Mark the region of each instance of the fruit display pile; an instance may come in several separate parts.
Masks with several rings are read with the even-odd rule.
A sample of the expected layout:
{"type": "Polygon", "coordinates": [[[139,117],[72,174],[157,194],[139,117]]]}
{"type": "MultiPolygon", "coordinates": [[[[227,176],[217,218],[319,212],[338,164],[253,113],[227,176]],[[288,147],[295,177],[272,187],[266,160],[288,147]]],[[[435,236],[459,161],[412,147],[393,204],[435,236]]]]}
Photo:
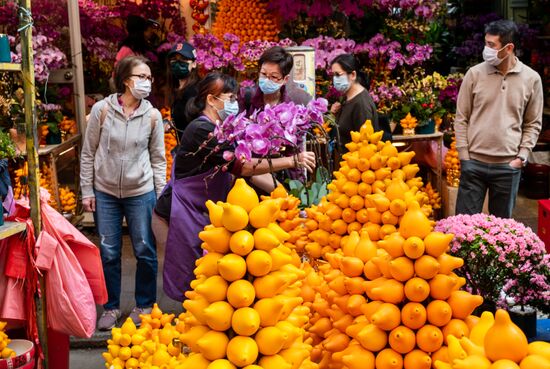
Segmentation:
{"type": "Polygon", "coordinates": [[[542,343],[528,345],[524,335],[500,310],[492,321],[486,314],[479,318],[470,314],[483,302],[483,298],[461,290],[466,281],[454,273],[465,261],[447,254],[453,235],[433,231],[433,223],[428,217],[431,213],[430,196],[418,189],[424,184],[416,175],[418,167],[410,162],[414,153],[400,153],[388,142],[381,142],[381,132],[375,133],[367,123],[352,138],[338,172],[329,187],[330,192],[319,204],[299,212],[299,200],[279,187],[268,197],[259,198],[243,179],[238,179],[225,202],[207,202],[210,222],[199,235],[205,255],[196,261],[195,278],[183,304],[185,312],[161,324],[159,311],[143,316],[141,329],[115,328],[106,358],[107,368],[196,369],[463,369],[548,368],[548,346],[542,343]],[[133,341],[137,331],[145,340],[133,341]],[[176,349],[175,342],[182,343],[184,350],[176,349]],[[155,360],[155,349],[164,352],[155,360]],[[133,347],[140,344],[147,347],[141,350],[133,347]]]}
{"type": "Polygon", "coordinates": [[[428,201],[431,206],[433,210],[437,210],[441,208],[441,197],[439,193],[432,187],[431,183],[427,183],[421,190],[422,190],[422,192],[426,193],[428,197],[428,201]]]}
{"type": "Polygon", "coordinates": [[[50,193],[50,198],[48,202],[49,205],[57,209],[57,201],[55,196],[53,183],[52,178],[52,171],[50,166],[44,161],[40,170],[39,178],[40,186],[45,189],[50,193]]]}
{"type": "Polygon", "coordinates": [[[10,343],[10,340],[4,330],[7,324],[6,322],[0,321],[0,359],[4,359],[11,358],[16,356],[16,354],[13,350],[6,346],[10,343]]]}
{"type": "Polygon", "coordinates": [[[167,164],[166,169],[166,177],[167,181],[170,180],[173,161],[172,151],[177,145],[177,141],[175,135],[176,134],[172,131],[164,133],[165,150],[166,164],[167,164]]]}
{"type": "Polygon", "coordinates": [[[221,40],[225,33],[231,33],[239,36],[241,42],[245,42],[257,40],[272,41],[279,41],[277,36],[279,32],[277,22],[273,15],[267,9],[267,2],[258,0],[221,0],[217,2],[218,7],[215,19],[212,28],[212,33],[221,40]]]}
{"type": "Polygon", "coordinates": [[[61,205],[61,210],[66,213],[74,213],[74,212],[76,208],[76,194],[67,186],[59,188],[59,194],[61,205]]]}
{"type": "Polygon", "coordinates": [[[444,159],[445,166],[446,172],[446,181],[449,186],[457,187],[459,183],[460,171],[460,161],[458,156],[458,152],[456,148],[456,139],[454,135],[449,149],[444,159]]]}
{"type": "Polygon", "coordinates": [[[63,120],[59,123],[59,129],[63,132],[67,134],[76,134],[77,132],[77,124],[75,120],[73,119],[68,118],[67,116],[63,116],[63,120]]]}

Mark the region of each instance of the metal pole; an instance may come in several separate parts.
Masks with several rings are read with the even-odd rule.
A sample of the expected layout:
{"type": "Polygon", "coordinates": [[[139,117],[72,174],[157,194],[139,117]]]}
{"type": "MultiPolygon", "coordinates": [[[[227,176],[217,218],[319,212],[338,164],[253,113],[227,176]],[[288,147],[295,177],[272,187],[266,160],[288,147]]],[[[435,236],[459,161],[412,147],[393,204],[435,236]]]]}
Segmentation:
{"type": "MultiPolygon", "coordinates": [[[[26,146],[28,166],[28,182],[30,197],[30,211],[36,237],[40,234],[41,228],[40,200],[39,171],[39,161],[37,149],[38,144],[37,135],[37,121],[35,106],[35,82],[32,42],[32,29],[31,0],[19,0],[19,20],[20,26],[22,65],[23,86],[25,95],[24,102],[26,134],[26,146]]],[[[37,303],[38,310],[37,315],[40,340],[44,354],[45,361],[44,368],[48,369],[47,321],[46,309],[45,285],[43,276],[40,276],[40,294],[37,303]]]]}
{"type": "Polygon", "coordinates": [[[86,126],[85,115],[86,117],[85,96],[82,53],[82,45],[80,24],[79,5],[77,0],[67,0],[69,28],[71,49],[71,55],[72,67],[75,74],[73,87],[74,91],[75,106],[76,110],[75,112],[79,130],[83,137],[84,137],[86,126]]]}

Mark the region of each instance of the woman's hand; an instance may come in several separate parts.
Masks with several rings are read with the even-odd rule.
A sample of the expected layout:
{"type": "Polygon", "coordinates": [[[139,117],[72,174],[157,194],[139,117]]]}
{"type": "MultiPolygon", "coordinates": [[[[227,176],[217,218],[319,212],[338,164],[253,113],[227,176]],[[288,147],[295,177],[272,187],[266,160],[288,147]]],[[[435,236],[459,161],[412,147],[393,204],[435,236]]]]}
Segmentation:
{"type": "Polygon", "coordinates": [[[333,114],[337,114],[341,109],[341,104],[340,102],[336,102],[331,106],[330,111],[333,114]]]}
{"type": "Polygon", "coordinates": [[[96,201],[95,197],[88,197],[90,198],[86,198],[82,199],[82,203],[84,211],[89,212],[95,212],[96,210],[96,201]]]}
{"type": "Polygon", "coordinates": [[[316,165],[315,157],[315,153],[310,151],[304,151],[306,152],[302,152],[298,155],[298,159],[295,166],[300,167],[304,167],[311,173],[313,173],[315,169],[316,165]]]}

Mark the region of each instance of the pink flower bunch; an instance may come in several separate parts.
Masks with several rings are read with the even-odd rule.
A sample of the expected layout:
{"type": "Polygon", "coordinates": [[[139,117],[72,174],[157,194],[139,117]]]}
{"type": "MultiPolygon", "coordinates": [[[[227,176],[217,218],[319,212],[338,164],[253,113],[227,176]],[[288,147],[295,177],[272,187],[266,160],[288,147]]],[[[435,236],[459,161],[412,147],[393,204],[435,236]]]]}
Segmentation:
{"type": "Polygon", "coordinates": [[[426,20],[432,20],[438,13],[441,8],[441,3],[435,0],[375,0],[375,6],[381,10],[386,12],[389,14],[394,14],[395,9],[400,9],[402,13],[411,13],[415,16],[424,18],[426,20]]]}
{"type": "Polygon", "coordinates": [[[243,71],[245,68],[240,53],[241,49],[240,44],[240,40],[238,36],[232,34],[226,33],[223,41],[211,34],[195,34],[191,40],[191,44],[196,48],[197,54],[197,63],[203,67],[207,71],[218,69],[231,67],[238,71],[243,71]]]}
{"type": "Polygon", "coordinates": [[[300,147],[304,141],[307,133],[313,125],[323,123],[323,114],[327,112],[328,104],[326,99],[320,98],[310,102],[307,106],[299,105],[291,102],[279,104],[275,106],[266,106],[263,111],[256,111],[250,117],[246,117],[246,112],[229,117],[216,126],[214,134],[219,143],[229,143],[235,147],[234,152],[224,152],[224,158],[229,161],[236,159],[242,161],[250,160],[253,156],[258,157],[267,157],[280,154],[282,149],[286,146],[300,147]]]}
{"type": "Polygon", "coordinates": [[[244,43],[241,49],[241,55],[243,59],[247,61],[254,62],[258,61],[263,53],[268,49],[275,46],[287,47],[296,45],[296,43],[290,39],[286,38],[278,42],[259,40],[249,41],[244,43]]]}
{"type": "Polygon", "coordinates": [[[364,16],[366,10],[372,7],[374,0],[281,0],[273,1],[269,1],[268,9],[276,12],[286,21],[295,20],[301,13],[305,14],[309,17],[316,18],[326,18],[331,16],[336,12],[341,12],[347,16],[356,17],[360,17],[364,16]]]}
{"type": "Polygon", "coordinates": [[[330,63],[339,55],[349,53],[353,53],[356,45],[354,40],[341,38],[337,39],[330,37],[321,35],[321,36],[311,39],[305,40],[302,44],[302,46],[309,46],[315,48],[315,57],[316,69],[324,70],[330,67],[330,63]]]}
{"type": "Polygon", "coordinates": [[[451,254],[464,259],[464,265],[458,272],[466,278],[468,287],[474,292],[495,303],[499,306],[506,306],[508,299],[512,299],[516,305],[529,305],[546,313],[550,312],[550,255],[546,253],[544,244],[532,230],[522,224],[511,219],[503,219],[484,214],[459,215],[440,220],[434,230],[454,234],[454,238],[451,244],[451,254]]]}
{"type": "MultiPolygon", "coordinates": [[[[66,55],[53,44],[53,40],[46,36],[39,34],[33,35],[32,39],[33,47],[34,67],[35,77],[37,81],[44,82],[48,79],[50,70],[65,68],[68,64],[66,55]]],[[[16,52],[13,56],[14,62],[19,63],[21,62],[21,45],[17,43],[16,52]]]]}

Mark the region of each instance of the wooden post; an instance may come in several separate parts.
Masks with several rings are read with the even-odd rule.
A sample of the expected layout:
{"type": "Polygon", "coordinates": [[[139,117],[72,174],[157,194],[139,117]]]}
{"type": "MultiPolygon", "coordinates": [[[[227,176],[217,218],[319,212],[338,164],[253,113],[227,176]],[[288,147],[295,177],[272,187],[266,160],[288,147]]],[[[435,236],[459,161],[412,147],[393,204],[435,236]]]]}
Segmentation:
{"type": "MultiPolygon", "coordinates": [[[[38,142],[35,102],[35,83],[34,66],[32,44],[32,29],[31,0],[19,0],[19,20],[20,26],[19,30],[21,38],[22,71],[23,83],[25,97],[24,101],[26,132],[26,146],[28,166],[28,182],[30,197],[30,210],[36,237],[38,236],[41,230],[40,197],[39,174],[39,159],[37,150],[38,142]]],[[[43,276],[40,276],[40,288],[41,292],[37,302],[38,311],[37,315],[39,332],[39,336],[45,359],[44,368],[48,369],[47,321],[46,310],[46,306],[45,285],[43,276]]]]}

